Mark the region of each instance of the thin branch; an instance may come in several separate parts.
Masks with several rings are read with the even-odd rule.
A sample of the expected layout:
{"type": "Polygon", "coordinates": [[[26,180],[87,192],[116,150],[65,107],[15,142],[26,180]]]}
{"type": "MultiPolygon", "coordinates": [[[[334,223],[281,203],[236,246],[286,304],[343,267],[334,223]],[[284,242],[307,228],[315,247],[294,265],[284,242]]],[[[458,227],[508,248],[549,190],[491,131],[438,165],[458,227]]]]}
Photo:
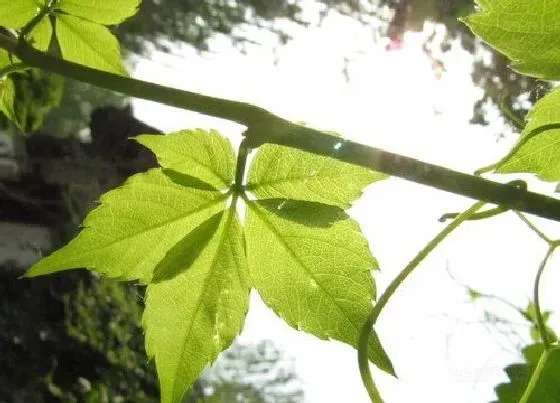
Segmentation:
{"type": "Polygon", "coordinates": [[[539,291],[540,281],[545,268],[548,261],[552,255],[555,249],[555,246],[550,246],[545,256],[540,265],[535,278],[533,294],[536,320],[538,329],[545,348],[547,350],[551,348],[551,344],[543,317],[540,305],[539,291]]]}
{"type": "MultiPolygon", "coordinates": [[[[370,333],[383,309],[399,287],[426,257],[429,253],[437,247],[441,241],[462,223],[484,206],[484,202],[477,202],[457,217],[432,239],[409,263],[395,278],[390,284],[375,304],[361,330],[358,343],[358,359],[360,372],[364,385],[371,397],[376,392],[369,389],[374,383],[369,366],[368,357],[368,349],[370,333]]],[[[372,402],[377,403],[378,401],[372,399],[372,402]]]]}
{"type": "Polygon", "coordinates": [[[343,140],[339,137],[293,123],[277,116],[259,107],[247,103],[217,98],[121,76],[98,70],[60,59],[39,51],[24,43],[20,43],[5,35],[0,35],[0,47],[16,56],[28,65],[130,96],[148,100],[236,122],[245,125],[248,129],[245,133],[248,147],[254,148],[266,143],[288,146],[316,154],[335,158],[353,164],[453,193],[516,210],[560,221],[560,200],[455,171],[407,157],[357,143],[343,140]]]}
{"type": "Polygon", "coordinates": [[[515,211],[515,213],[522,222],[523,222],[534,232],[543,240],[548,244],[550,245],[554,242],[541,231],[529,220],[521,213],[517,211],[515,211]]]}

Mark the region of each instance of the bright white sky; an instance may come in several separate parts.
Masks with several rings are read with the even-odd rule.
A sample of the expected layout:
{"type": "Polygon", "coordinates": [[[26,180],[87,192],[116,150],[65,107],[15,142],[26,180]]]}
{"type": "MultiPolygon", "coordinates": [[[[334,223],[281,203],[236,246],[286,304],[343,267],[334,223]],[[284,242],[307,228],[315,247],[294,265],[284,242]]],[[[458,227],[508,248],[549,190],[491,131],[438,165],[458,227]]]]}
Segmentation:
{"type": "MultiPolygon", "coordinates": [[[[470,80],[471,56],[458,47],[444,59],[447,71],[439,81],[421,47],[423,35],[408,35],[403,50],[386,52],[383,43],[373,43],[370,29],[343,17],[331,16],[321,28],[295,29],[295,39],[274,54],[269,47],[252,47],[246,56],[231,48],[227,41],[217,39],[212,46],[214,53],[199,56],[189,48],[180,49],[178,57],[155,53],[151,60],[139,60],[134,73],[136,77],[186,89],[257,104],[285,117],[327,130],[335,130],[350,139],[469,173],[503,155],[515,140],[513,135],[497,143],[497,134],[504,131],[499,122],[486,128],[469,125],[473,102],[479,93],[470,80]],[[348,84],[341,73],[345,56],[351,57],[348,84]]],[[[468,223],[458,230],[431,255],[397,293],[380,318],[378,331],[399,375],[399,381],[376,372],[378,384],[387,403],[424,402],[487,402],[494,399],[493,387],[506,378],[501,368],[517,358],[511,342],[482,325],[482,305],[471,305],[459,283],[501,296],[523,307],[531,294],[533,278],[546,246],[511,214],[478,223],[468,223]],[[447,266],[457,279],[448,277],[447,266]]],[[[358,220],[383,271],[375,277],[380,291],[404,266],[443,226],[437,220],[442,213],[465,210],[472,201],[395,178],[370,186],[350,212],[358,220]]],[[[302,380],[307,402],[369,402],[359,376],[355,350],[341,343],[321,341],[285,325],[254,296],[242,338],[244,342],[271,339],[289,355],[295,357],[295,369],[302,380]]],[[[222,121],[144,101],[134,101],[136,116],[165,131],[200,127],[219,129],[236,144],[240,141],[241,127],[222,121]]],[[[558,310],[553,289],[542,288],[543,307],[558,310]]],[[[560,275],[548,269],[543,279],[545,284],[558,284],[560,275]]],[[[551,192],[552,188],[529,180],[531,190],[551,192]]],[[[535,220],[548,229],[553,223],[535,220]]],[[[512,177],[495,178],[505,182],[512,177]]]]}

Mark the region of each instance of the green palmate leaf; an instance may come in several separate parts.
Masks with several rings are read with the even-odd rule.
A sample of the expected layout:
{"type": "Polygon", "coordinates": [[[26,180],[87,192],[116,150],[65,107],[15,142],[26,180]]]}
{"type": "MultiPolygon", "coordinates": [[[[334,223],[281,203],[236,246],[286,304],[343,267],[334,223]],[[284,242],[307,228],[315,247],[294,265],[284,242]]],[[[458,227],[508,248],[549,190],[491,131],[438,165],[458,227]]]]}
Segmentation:
{"type": "Polygon", "coordinates": [[[141,0],[114,0],[110,1],[106,0],[60,0],[57,5],[57,8],[62,10],[69,14],[81,17],[100,24],[109,25],[117,24],[123,21],[137,12],[141,0]]]}
{"type": "Polygon", "coordinates": [[[168,251],[191,231],[203,222],[224,208],[227,195],[214,191],[206,191],[177,185],[158,168],[145,173],[134,175],[121,187],[107,193],[101,198],[101,205],[89,214],[83,224],[84,228],[80,234],[66,246],[40,261],[28,270],[26,276],[36,276],[74,268],[86,267],[97,271],[108,276],[126,279],[139,279],[143,282],[149,282],[156,266],[165,256],[168,251]]]}
{"type": "Polygon", "coordinates": [[[31,42],[34,47],[42,51],[47,51],[49,47],[51,41],[53,29],[49,17],[44,17],[34,28],[31,32],[30,35],[31,42]]]}
{"type": "Polygon", "coordinates": [[[22,27],[31,20],[38,12],[39,8],[43,5],[42,1],[36,0],[0,0],[0,26],[13,29],[22,27]]]}
{"type": "Polygon", "coordinates": [[[187,130],[162,136],[158,135],[138,135],[135,140],[153,151],[156,155],[159,163],[162,167],[198,178],[217,189],[222,189],[230,185],[233,180],[235,168],[235,161],[234,150],[228,140],[215,131],[198,130],[187,130]]]}
{"type": "MultiPolygon", "coordinates": [[[[376,292],[370,271],[378,267],[357,224],[340,209],[333,215],[332,206],[323,209],[317,202],[312,206],[297,201],[263,200],[248,202],[248,215],[246,227],[246,244],[250,275],[254,286],[268,305],[291,326],[303,330],[323,339],[335,339],[356,347],[360,329],[368,315],[376,292]],[[308,217],[305,223],[274,212],[285,208],[289,204],[292,212],[302,209],[308,217]],[[318,225],[309,225],[315,221],[318,225]],[[330,221],[330,227],[324,227],[330,221]]],[[[372,334],[370,342],[370,360],[384,370],[393,374],[392,366],[376,335],[372,334]]]]}
{"type": "Polygon", "coordinates": [[[560,89],[556,89],[537,102],[527,116],[527,123],[519,143],[515,148],[513,152],[500,162],[497,168],[497,172],[503,173],[526,172],[537,174],[541,179],[549,181],[560,181],[560,154],[557,149],[560,144],[560,89]]]}
{"type": "Polygon", "coordinates": [[[182,273],[170,280],[148,286],[145,312],[143,322],[146,329],[146,344],[148,355],[154,357],[161,387],[161,402],[166,403],[180,403],[185,393],[206,365],[214,360],[220,352],[227,348],[242,328],[248,308],[250,286],[248,280],[247,269],[242,242],[241,227],[232,209],[219,216],[219,227],[195,260],[182,260],[180,253],[168,259],[168,263],[182,267],[182,273]]]}
{"type": "Polygon", "coordinates": [[[56,34],[63,58],[68,60],[94,68],[122,75],[128,75],[122,63],[119,44],[115,36],[111,33],[107,27],[71,15],[57,14],[56,25],[56,34]]]}
{"type": "Polygon", "coordinates": [[[530,2],[523,0],[477,0],[483,10],[466,18],[465,21],[473,31],[492,46],[509,57],[513,61],[512,68],[519,72],[543,79],[556,80],[560,79],[560,4],[555,0],[534,0],[530,2]]]}
{"type": "Polygon", "coordinates": [[[346,208],[351,202],[359,197],[364,187],[373,182],[382,179],[387,176],[358,166],[339,161],[333,158],[324,157],[286,147],[266,144],[260,147],[251,165],[248,180],[248,189],[260,198],[286,198],[318,202],[335,205],[346,208]]]}

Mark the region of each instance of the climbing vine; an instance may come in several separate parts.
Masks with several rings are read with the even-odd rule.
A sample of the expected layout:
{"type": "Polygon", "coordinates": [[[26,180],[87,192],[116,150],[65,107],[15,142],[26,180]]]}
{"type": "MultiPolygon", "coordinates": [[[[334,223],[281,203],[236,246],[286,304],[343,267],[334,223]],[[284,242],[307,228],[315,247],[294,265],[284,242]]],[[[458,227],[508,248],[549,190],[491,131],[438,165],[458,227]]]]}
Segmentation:
{"type": "MultiPolygon", "coordinates": [[[[529,172],[546,181],[560,182],[560,154],[556,146],[560,140],[560,91],[555,89],[538,102],[529,114],[518,144],[499,162],[469,175],[367,146],[282,119],[260,107],[170,88],[129,77],[121,60],[119,43],[108,27],[135,15],[141,0],[106,2],[91,0],[0,0],[0,25],[7,29],[0,36],[1,111],[23,130],[28,124],[14,81],[21,73],[37,68],[122,93],[234,121],[246,127],[239,149],[235,151],[227,139],[215,131],[186,130],[161,136],[146,134],[133,139],[154,153],[160,167],[130,177],[124,185],[103,195],[98,206],[85,218],[80,234],[65,246],[33,265],[25,275],[31,277],[82,267],[119,280],[135,280],[148,286],[143,321],[147,354],[155,360],[163,402],[179,402],[203,369],[231,344],[242,329],[249,306],[249,290],[256,289],[266,304],[291,326],[320,338],[338,340],[357,348],[362,378],[373,402],[383,401],[370,374],[369,363],[394,376],[395,370],[373,328],[382,309],[420,262],[452,231],[466,220],[487,219],[511,209],[550,246],[537,271],[534,289],[535,319],[542,343],[532,359],[520,402],[558,401],[560,354],[544,322],[539,302],[539,282],[549,258],[560,243],[547,237],[525,217],[524,212],[560,221],[560,200],[528,191],[524,182],[496,183],[479,176],[486,172],[508,173],[529,172]],[[346,212],[367,185],[383,180],[388,174],[480,200],[462,213],[443,216],[453,219],[403,270],[378,299],[372,274],[379,267],[359,226],[346,212]],[[487,202],[498,206],[480,212],[487,202]],[[243,203],[245,215],[238,215],[243,203]],[[248,166],[249,153],[255,154],[248,166]]],[[[464,20],[476,34],[513,60],[513,70],[546,80],[560,80],[560,2],[533,1],[530,9],[524,0],[479,0],[480,10],[464,20]]]]}

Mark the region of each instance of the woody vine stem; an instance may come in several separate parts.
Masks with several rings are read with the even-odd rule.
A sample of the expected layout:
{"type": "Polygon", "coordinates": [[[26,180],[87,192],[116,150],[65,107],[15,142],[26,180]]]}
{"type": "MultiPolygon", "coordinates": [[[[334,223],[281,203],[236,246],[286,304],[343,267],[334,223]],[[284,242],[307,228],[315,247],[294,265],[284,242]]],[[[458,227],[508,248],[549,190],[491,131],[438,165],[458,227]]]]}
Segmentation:
{"type": "Polygon", "coordinates": [[[118,75],[90,68],[82,65],[57,58],[35,49],[25,42],[11,36],[0,34],[0,47],[19,59],[25,66],[38,68],[99,87],[122,93],[129,96],[148,100],[236,122],[247,127],[245,134],[247,148],[255,148],[265,143],[288,146],[319,155],[326,156],[446,191],[516,210],[555,220],[560,221],[560,200],[524,190],[516,186],[504,185],[479,177],[458,172],[414,159],[350,141],[342,140],[338,137],[307,127],[296,124],[273,114],[267,110],[247,103],[217,98],[118,75]]]}

